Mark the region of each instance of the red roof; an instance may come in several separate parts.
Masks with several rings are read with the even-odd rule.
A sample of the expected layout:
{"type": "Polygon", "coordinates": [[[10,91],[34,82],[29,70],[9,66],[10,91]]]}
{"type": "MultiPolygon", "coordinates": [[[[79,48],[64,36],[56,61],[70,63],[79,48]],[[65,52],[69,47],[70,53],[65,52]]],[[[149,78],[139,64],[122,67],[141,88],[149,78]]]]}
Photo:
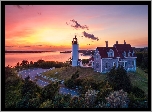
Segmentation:
{"type": "MultiPolygon", "coordinates": [[[[126,53],[126,57],[128,57],[128,52],[130,51],[131,52],[130,56],[132,57],[132,54],[133,50],[130,44],[115,44],[114,47],[97,47],[98,50],[101,57],[102,58],[108,58],[108,56],[107,51],[108,53],[111,48],[114,52],[114,57],[112,58],[121,57],[119,58],[124,58],[123,54],[125,50],[126,53]]],[[[135,58],[135,53],[134,56],[135,58]]]]}
{"type": "MultiPolygon", "coordinates": [[[[126,54],[126,57],[128,57],[129,50],[131,52],[130,56],[132,57],[133,50],[130,44],[115,44],[114,46],[118,51],[119,56],[122,58],[124,57],[123,54],[125,50],[126,54]]],[[[136,56],[134,52],[133,58],[134,57],[136,56]]]]}
{"type": "Polygon", "coordinates": [[[108,56],[107,51],[108,53],[111,48],[114,52],[114,58],[119,57],[118,53],[115,47],[97,47],[98,50],[101,57],[102,58],[108,58],[108,56]]]}

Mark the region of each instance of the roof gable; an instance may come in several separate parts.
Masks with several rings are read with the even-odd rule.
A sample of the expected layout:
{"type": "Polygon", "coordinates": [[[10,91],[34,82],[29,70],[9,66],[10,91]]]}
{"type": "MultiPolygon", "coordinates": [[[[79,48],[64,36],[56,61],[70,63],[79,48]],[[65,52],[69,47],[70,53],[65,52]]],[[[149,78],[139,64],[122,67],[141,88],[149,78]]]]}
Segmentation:
{"type": "MultiPolygon", "coordinates": [[[[121,58],[125,57],[123,56],[124,50],[126,53],[126,57],[128,57],[128,53],[131,52],[130,55],[132,57],[133,50],[130,44],[115,44],[114,46],[118,52],[118,53],[121,58]]],[[[133,57],[135,57],[135,52],[134,55],[133,57]]]]}
{"type": "Polygon", "coordinates": [[[102,58],[108,58],[108,56],[107,51],[108,53],[111,48],[114,52],[114,58],[119,57],[118,52],[117,52],[115,47],[97,47],[97,51],[98,50],[101,57],[102,58]]]}
{"type": "MultiPolygon", "coordinates": [[[[112,47],[97,47],[97,51],[98,50],[101,57],[102,58],[109,58],[107,52],[109,52],[111,48],[114,52],[114,57],[111,58],[121,57],[119,58],[124,58],[123,54],[125,50],[126,54],[126,57],[128,57],[128,53],[130,52],[130,56],[132,57],[133,49],[132,48],[130,44],[114,44],[114,46],[112,47]]],[[[134,56],[133,57],[135,57],[136,56],[134,52],[134,56]]]]}

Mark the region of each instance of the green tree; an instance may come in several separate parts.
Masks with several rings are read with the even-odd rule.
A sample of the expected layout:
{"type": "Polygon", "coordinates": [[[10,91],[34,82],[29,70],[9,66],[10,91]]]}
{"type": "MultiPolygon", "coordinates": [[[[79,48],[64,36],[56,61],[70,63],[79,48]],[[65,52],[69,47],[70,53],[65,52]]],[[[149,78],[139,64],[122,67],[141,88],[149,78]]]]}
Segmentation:
{"type": "Polygon", "coordinates": [[[22,63],[20,65],[23,67],[27,67],[29,63],[27,60],[22,60],[22,63]]]}
{"type": "Polygon", "coordinates": [[[77,96],[73,96],[70,101],[70,105],[69,103],[70,108],[83,108],[87,107],[87,105],[85,101],[85,98],[77,96]]]}
{"type": "Polygon", "coordinates": [[[129,108],[148,108],[148,98],[147,97],[141,98],[136,97],[132,92],[128,95],[130,101],[128,107],[129,108]]]}
{"type": "Polygon", "coordinates": [[[52,100],[46,99],[48,100],[44,101],[42,104],[41,103],[39,108],[54,108],[54,106],[52,100]]]}
{"type": "Polygon", "coordinates": [[[30,97],[28,98],[34,98],[36,96],[36,92],[40,92],[40,87],[38,87],[38,85],[34,82],[30,81],[30,77],[28,77],[30,76],[26,77],[23,85],[22,88],[21,92],[23,97],[27,95],[30,97]]]}
{"type": "Polygon", "coordinates": [[[58,83],[50,83],[50,84],[46,86],[43,88],[42,89],[41,95],[42,97],[42,101],[44,101],[48,99],[51,99],[49,100],[53,99],[53,97],[57,94],[59,90],[59,86],[58,83]]]}
{"type": "Polygon", "coordinates": [[[109,73],[107,75],[107,79],[109,83],[114,89],[115,90],[119,90],[123,89],[125,91],[130,93],[132,88],[131,82],[128,76],[127,77],[127,72],[126,71],[122,66],[118,66],[118,68],[114,67],[113,67],[109,73]]]}
{"type": "Polygon", "coordinates": [[[110,93],[110,92],[114,91],[111,85],[110,86],[107,80],[107,82],[103,81],[102,80],[99,84],[98,82],[99,88],[98,89],[99,91],[97,97],[97,102],[96,103],[100,102],[101,104],[102,102],[105,103],[106,102],[105,97],[107,97],[110,93]]]}
{"type": "Polygon", "coordinates": [[[53,99],[53,107],[56,108],[69,108],[70,101],[71,97],[71,95],[70,95],[56,94],[54,98],[53,99]]]}

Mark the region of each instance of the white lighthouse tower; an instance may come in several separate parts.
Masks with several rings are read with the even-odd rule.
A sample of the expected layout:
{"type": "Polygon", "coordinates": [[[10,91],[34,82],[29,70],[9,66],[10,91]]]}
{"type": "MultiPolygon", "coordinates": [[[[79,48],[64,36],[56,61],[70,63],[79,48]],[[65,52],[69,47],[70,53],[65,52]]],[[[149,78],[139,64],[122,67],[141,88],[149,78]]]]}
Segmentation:
{"type": "Polygon", "coordinates": [[[73,37],[72,46],[72,66],[78,66],[78,62],[79,56],[78,50],[79,48],[76,36],[76,34],[74,39],[73,37]]]}

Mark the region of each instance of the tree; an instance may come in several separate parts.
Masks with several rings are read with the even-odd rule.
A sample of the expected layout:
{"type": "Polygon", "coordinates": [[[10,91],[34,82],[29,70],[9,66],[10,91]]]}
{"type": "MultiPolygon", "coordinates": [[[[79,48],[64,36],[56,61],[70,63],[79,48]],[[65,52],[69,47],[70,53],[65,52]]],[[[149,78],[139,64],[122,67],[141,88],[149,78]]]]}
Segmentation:
{"type": "Polygon", "coordinates": [[[28,77],[30,76],[26,77],[23,85],[21,91],[22,96],[25,97],[23,96],[28,96],[30,98],[34,98],[36,95],[37,97],[36,92],[40,92],[40,87],[34,82],[30,81],[30,77],[28,77]]]}
{"type": "Polygon", "coordinates": [[[131,92],[128,96],[130,101],[128,107],[129,108],[148,108],[148,101],[149,99],[147,97],[143,98],[136,97],[136,95],[135,95],[131,92]]]}
{"type": "Polygon", "coordinates": [[[127,72],[126,71],[122,66],[118,66],[118,68],[114,67],[113,67],[109,73],[107,75],[107,79],[109,83],[114,89],[115,90],[119,90],[123,89],[125,91],[130,93],[132,88],[131,82],[128,76],[127,77],[127,72]]]}
{"type": "Polygon", "coordinates": [[[69,108],[70,101],[71,97],[71,95],[70,95],[56,94],[54,98],[53,99],[53,107],[56,108],[69,108]]]}
{"type": "Polygon", "coordinates": [[[113,89],[111,85],[109,85],[108,81],[106,82],[102,82],[98,83],[99,87],[98,89],[99,91],[97,96],[97,100],[96,104],[97,102],[102,103],[102,102],[105,103],[106,102],[105,97],[107,97],[110,93],[111,91],[112,93],[113,89]]]}
{"type": "Polygon", "coordinates": [[[42,103],[39,108],[53,108],[54,107],[53,104],[52,100],[47,99],[47,100],[42,103]]]}
{"type": "Polygon", "coordinates": [[[59,87],[58,83],[50,83],[50,84],[46,86],[43,88],[42,89],[41,95],[42,97],[42,101],[45,101],[46,99],[50,99],[50,100],[54,98],[54,96],[58,93],[59,89],[59,87]]]}
{"type": "Polygon", "coordinates": [[[69,103],[70,108],[83,108],[87,107],[87,106],[85,102],[85,98],[77,96],[73,96],[70,101],[70,105],[69,103]]]}
{"type": "Polygon", "coordinates": [[[22,63],[20,65],[23,67],[27,67],[28,66],[29,68],[29,62],[26,60],[22,60],[22,63]]]}
{"type": "Polygon", "coordinates": [[[33,65],[33,61],[30,61],[30,64],[33,65]]]}

